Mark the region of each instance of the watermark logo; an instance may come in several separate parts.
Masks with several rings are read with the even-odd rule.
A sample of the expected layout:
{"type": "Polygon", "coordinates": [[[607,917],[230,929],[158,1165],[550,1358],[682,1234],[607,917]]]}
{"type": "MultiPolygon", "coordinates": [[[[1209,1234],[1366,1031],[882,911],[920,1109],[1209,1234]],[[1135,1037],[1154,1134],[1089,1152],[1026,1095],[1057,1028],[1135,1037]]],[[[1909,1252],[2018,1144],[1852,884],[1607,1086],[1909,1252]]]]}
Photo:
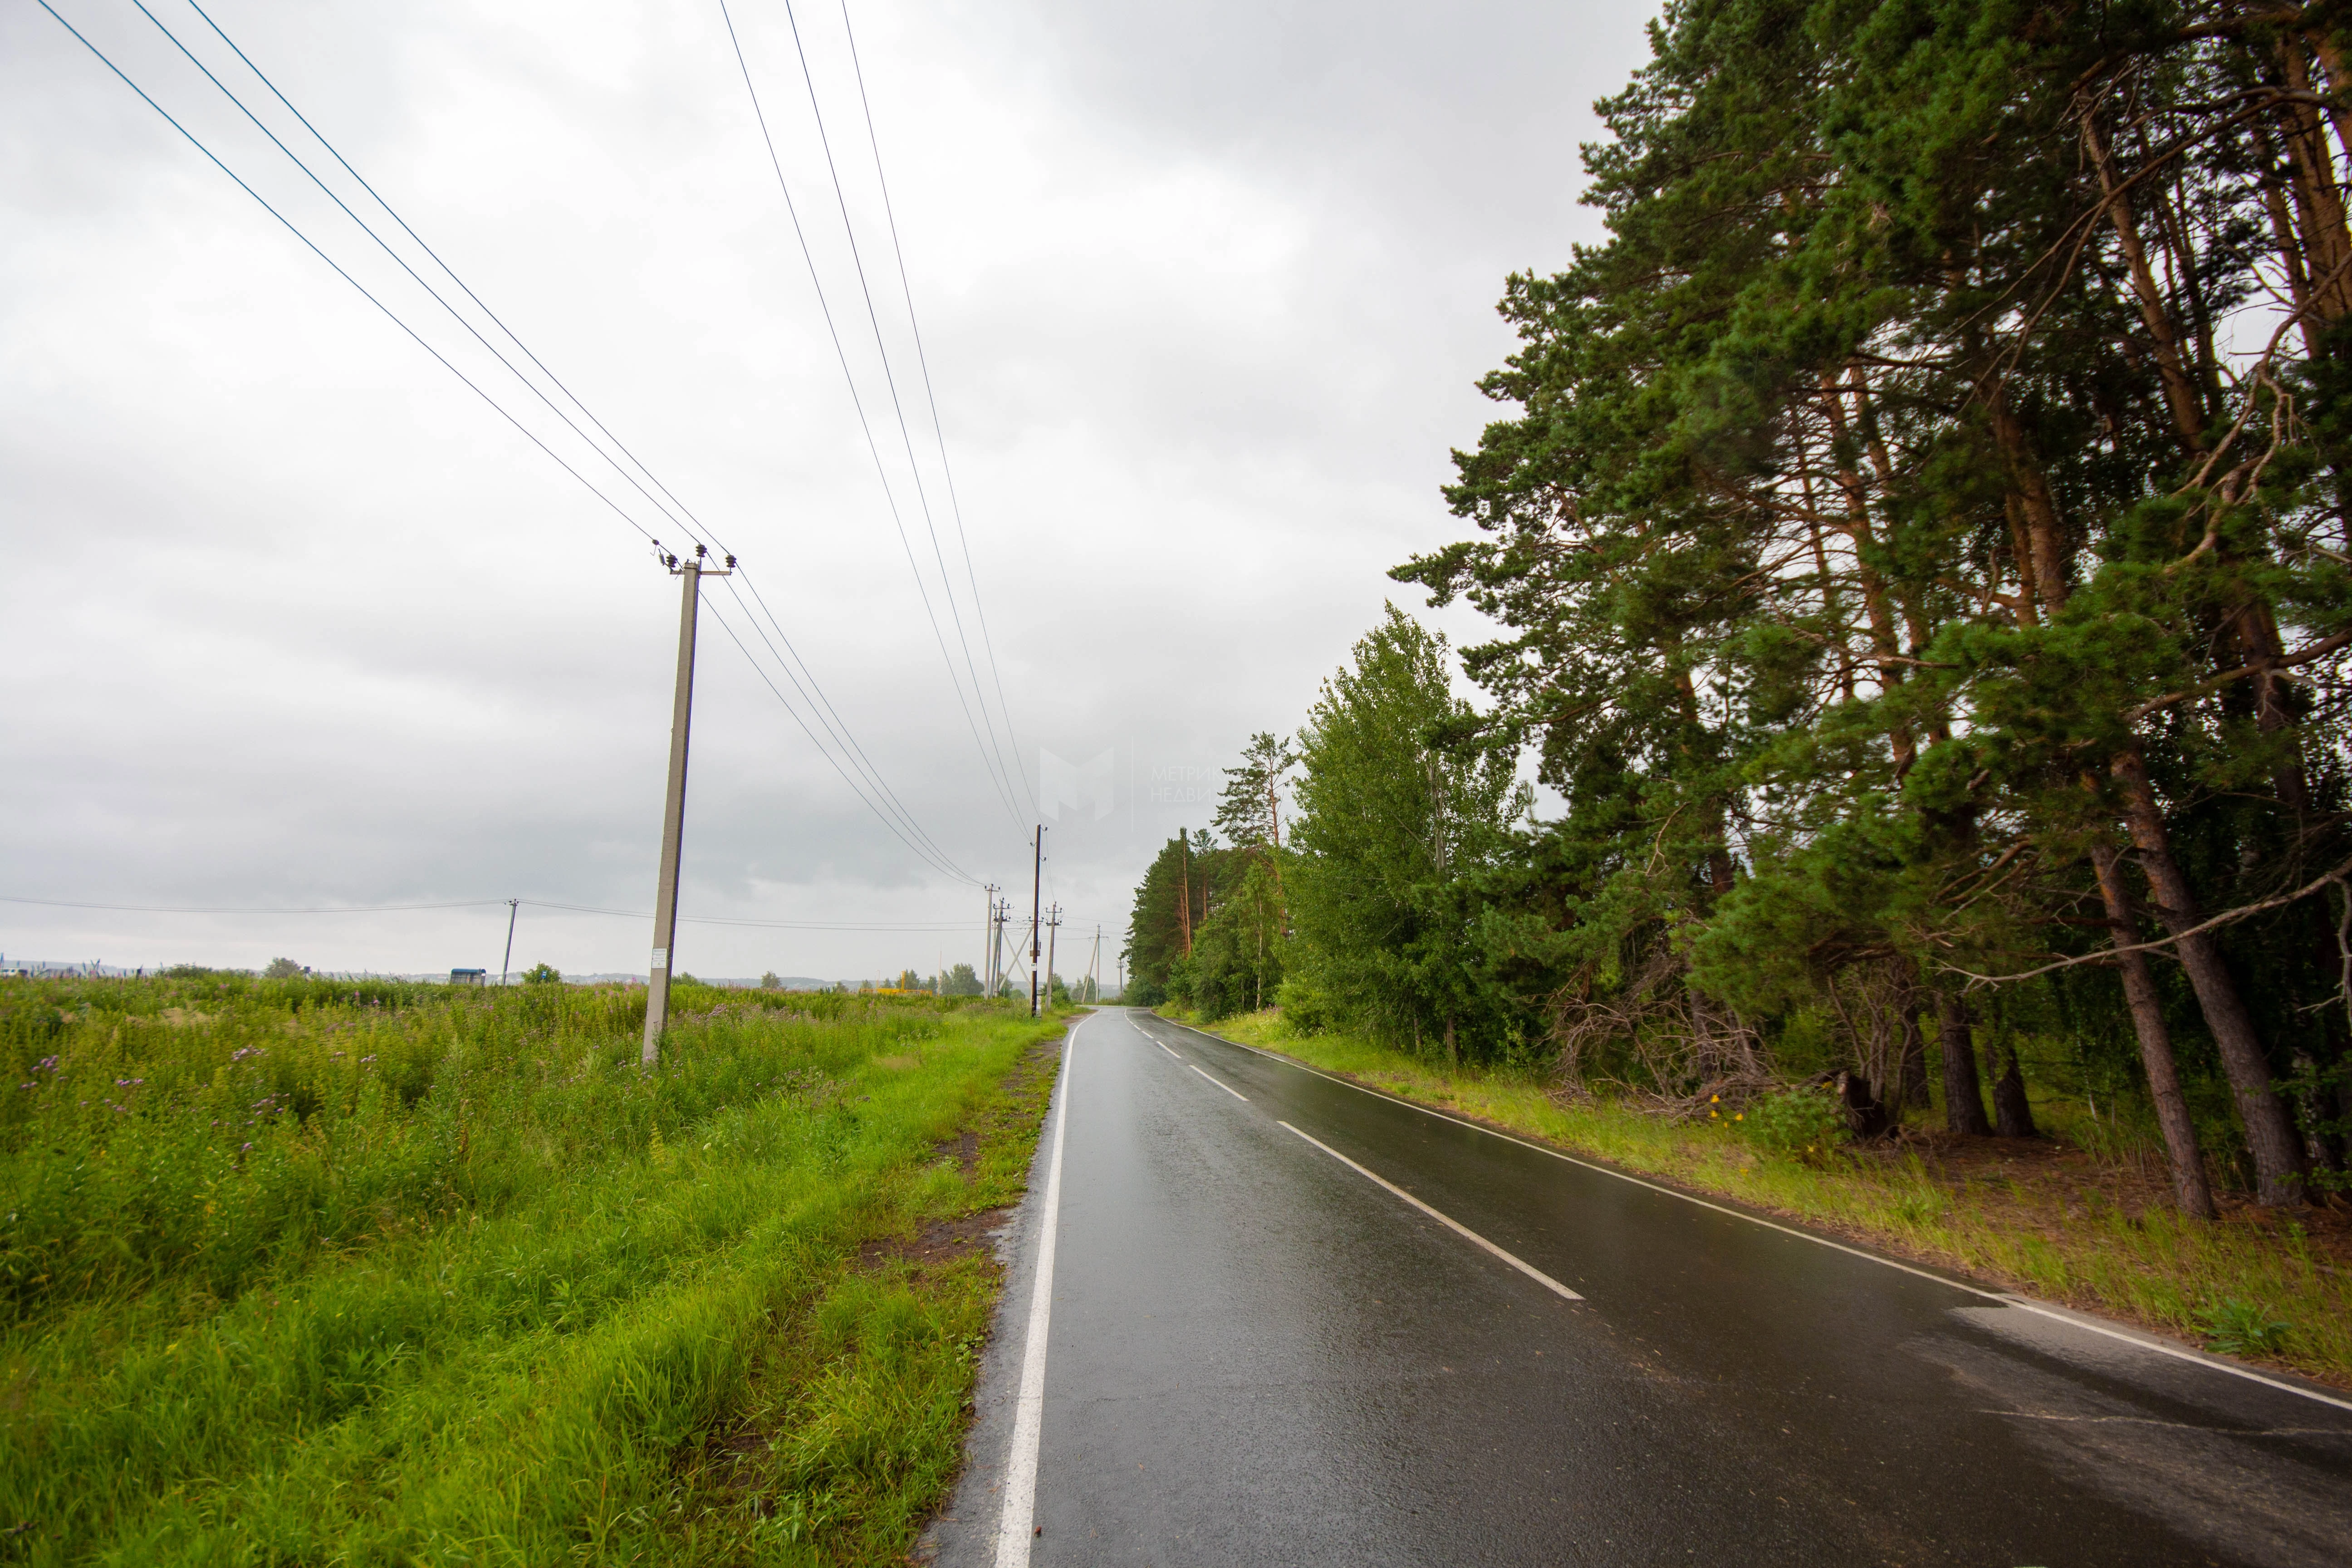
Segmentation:
{"type": "Polygon", "coordinates": [[[1205,804],[1215,800],[1220,793],[1215,781],[1221,776],[1216,769],[1193,765],[1153,766],[1150,771],[1148,803],[1154,805],[1183,805],[1205,804]]]}
{"type": "Polygon", "coordinates": [[[1094,820],[1108,817],[1114,807],[1114,751],[1107,749],[1083,764],[1071,763],[1050,750],[1041,750],[1039,769],[1043,814],[1048,818],[1059,822],[1064,806],[1079,811],[1091,805],[1094,820]]]}

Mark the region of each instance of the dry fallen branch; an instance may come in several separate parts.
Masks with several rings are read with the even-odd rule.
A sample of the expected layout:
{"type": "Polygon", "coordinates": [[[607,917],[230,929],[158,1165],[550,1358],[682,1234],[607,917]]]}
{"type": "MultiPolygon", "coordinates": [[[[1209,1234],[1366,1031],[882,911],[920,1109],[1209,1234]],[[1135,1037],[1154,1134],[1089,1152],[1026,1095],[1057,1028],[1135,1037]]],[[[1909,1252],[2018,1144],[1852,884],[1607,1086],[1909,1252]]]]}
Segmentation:
{"type": "Polygon", "coordinates": [[[2352,873],[2352,860],[2348,860],[2299,889],[2218,914],[2189,929],[2148,942],[2106,948],[2057,961],[2032,970],[2006,975],[1984,975],[1951,963],[1938,963],[1937,968],[1968,979],[1967,990],[1972,991],[1981,986],[2012,983],[2085,963],[2104,963],[2124,954],[2168,948],[2179,942],[2309,897],[2352,873]]]}

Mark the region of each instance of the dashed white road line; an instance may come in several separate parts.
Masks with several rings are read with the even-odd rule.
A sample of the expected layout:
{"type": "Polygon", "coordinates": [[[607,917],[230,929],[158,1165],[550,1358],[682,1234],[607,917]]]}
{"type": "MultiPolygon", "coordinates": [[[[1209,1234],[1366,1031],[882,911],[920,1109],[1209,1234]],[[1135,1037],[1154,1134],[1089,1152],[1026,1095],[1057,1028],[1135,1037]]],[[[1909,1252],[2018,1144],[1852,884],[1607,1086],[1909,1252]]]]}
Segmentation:
{"type": "MultiPolygon", "coordinates": [[[[1183,1061],[1182,1058],[1163,1043],[1155,1040],[1152,1042],[1175,1060],[1183,1061]]],[[[1151,1037],[1147,1035],[1147,1038],[1151,1037]]]]}
{"type": "Polygon", "coordinates": [[[1376,1098],[1520,1146],[1572,1165],[1642,1187],[1711,1211],[2007,1306],[2151,1352],[2340,1409],[2352,1410],[2352,1401],[2270,1377],[2257,1372],[2011,1293],[1996,1291],[1958,1280],[1755,1215],[1491,1128],[1314,1068],[1276,1053],[1193,1029],[1194,1033],[1376,1098]]]}
{"type": "Polygon", "coordinates": [[[1247,1098],[1198,1067],[1197,1065],[1186,1063],[1192,1069],[1211,1083],[1241,1100],[1247,1103],[1247,1098]]]}
{"type": "Polygon", "coordinates": [[[1281,1121],[1283,1127],[1489,1253],[1567,1300],[1584,1300],[1579,1293],[1369,1169],[1286,1121],[1281,1121]]]}

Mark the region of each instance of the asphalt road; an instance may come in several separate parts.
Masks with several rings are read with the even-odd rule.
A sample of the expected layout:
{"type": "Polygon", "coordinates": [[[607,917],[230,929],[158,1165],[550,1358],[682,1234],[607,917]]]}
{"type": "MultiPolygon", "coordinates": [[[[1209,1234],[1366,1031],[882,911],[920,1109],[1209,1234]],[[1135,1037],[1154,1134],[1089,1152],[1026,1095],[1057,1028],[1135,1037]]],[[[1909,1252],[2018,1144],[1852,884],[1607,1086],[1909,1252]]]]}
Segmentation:
{"type": "Polygon", "coordinates": [[[1875,1563],[2325,1565],[2352,1563],[2352,1402],[2253,1381],[2068,1314],[2029,1306],[1582,1164],[1135,1012],[1105,1009],[1075,1029],[1026,1205],[1006,1239],[1011,1276],[982,1374],[965,1477],[926,1545],[950,1568],[1035,1564],[1875,1563]]]}

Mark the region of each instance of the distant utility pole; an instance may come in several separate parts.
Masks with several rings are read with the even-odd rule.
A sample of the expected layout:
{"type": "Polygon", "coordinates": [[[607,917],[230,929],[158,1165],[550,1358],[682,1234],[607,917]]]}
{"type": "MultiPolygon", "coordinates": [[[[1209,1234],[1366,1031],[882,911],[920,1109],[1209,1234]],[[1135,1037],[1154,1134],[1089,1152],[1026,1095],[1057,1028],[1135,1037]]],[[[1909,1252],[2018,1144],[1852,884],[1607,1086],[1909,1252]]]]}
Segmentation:
{"type": "Polygon", "coordinates": [[[983,984],[983,995],[992,995],[994,973],[993,939],[998,885],[989,883],[985,888],[987,902],[983,924],[983,949],[982,968],[984,972],[983,984]]]}
{"type": "Polygon", "coordinates": [[[1052,908],[1047,922],[1048,938],[1045,975],[1045,998],[1049,1005],[1051,999],[1051,985],[1055,973],[1055,942],[1061,920],[1058,903],[1052,908]]]}
{"type": "Polygon", "coordinates": [[[1097,923],[1094,938],[1088,970],[1088,1001],[1099,1001],[1099,960],[1101,942],[1101,926],[1097,923]]]}
{"type": "Polygon", "coordinates": [[[996,997],[1004,972],[1003,959],[1003,933],[1009,915],[1009,901],[999,898],[992,907],[991,922],[991,943],[988,961],[987,995],[992,1000],[996,997]]]}
{"type": "Polygon", "coordinates": [[[1189,881],[1189,842],[1188,830],[1180,826],[1179,841],[1180,850],[1180,930],[1183,953],[1190,957],[1192,948],[1192,900],[1189,881]]]}
{"type": "Polygon", "coordinates": [[[507,939],[505,954],[502,960],[501,986],[506,986],[510,970],[511,950],[519,908],[519,900],[509,899],[510,911],[509,929],[507,939]]]}
{"type": "Polygon", "coordinates": [[[1034,839],[1032,942],[1030,980],[1031,1013],[1033,1019],[1039,1015],[1037,963],[1041,955],[1039,918],[1042,891],[1042,848],[1045,828],[1039,824],[1034,839]]]}
{"type": "Polygon", "coordinates": [[[682,579],[681,614],[664,820],[645,1032],[641,1053],[641,1065],[649,1069],[657,1062],[660,1038],[666,1027],[673,955],[684,804],[687,779],[699,582],[704,575],[731,575],[736,558],[728,555],[726,570],[707,569],[702,563],[708,549],[698,543],[693,558],[682,562],[674,554],[660,557],[671,574],[682,579]]]}

